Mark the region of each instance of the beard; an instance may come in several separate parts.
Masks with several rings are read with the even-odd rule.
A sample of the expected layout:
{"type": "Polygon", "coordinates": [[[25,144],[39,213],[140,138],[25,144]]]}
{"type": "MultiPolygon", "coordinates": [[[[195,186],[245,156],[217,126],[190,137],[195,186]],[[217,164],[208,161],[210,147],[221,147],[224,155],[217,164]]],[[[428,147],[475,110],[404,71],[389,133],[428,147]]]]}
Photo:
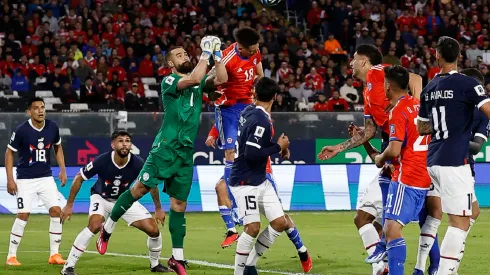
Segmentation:
{"type": "Polygon", "coordinates": [[[120,158],[124,158],[128,156],[130,152],[130,150],[122,149],[120,150],[116,150],[116,152],[120,158]]]}
{"type": "Polygon", "coordinates": [[[179,66],[175,68],[179,73],[186,74],[191,73],[194,68],[193,64],[189,61],[187,61],[183,63],[179,66]]]}

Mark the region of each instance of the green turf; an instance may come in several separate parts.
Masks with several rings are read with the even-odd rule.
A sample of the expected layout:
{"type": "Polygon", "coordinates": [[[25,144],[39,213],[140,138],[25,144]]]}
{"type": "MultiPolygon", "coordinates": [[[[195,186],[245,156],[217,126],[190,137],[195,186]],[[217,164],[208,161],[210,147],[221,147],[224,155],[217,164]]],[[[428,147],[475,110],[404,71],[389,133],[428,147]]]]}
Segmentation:
{"type": "MultiPolygon", "coordinates": [[[[371,268],[362,262],[366,255],[353,221],[354,212],[295,212],[290,214],[298,226],[305,244],[309,248],[314,264],[312,274],[322,274],[363,275],[370,274],[371,268]]],[[[185,256],[189,259],[221,264],[233,264],[235,246],[224,250],[219,247],[224,233],[222,222],[218,213],[197,213],[187,215],[187,235],[185,245],[185,256]]],[[[48,234],[49,220],[47,216],[33,214],[28,224],[18,252],[18,260],[22,263],[22,267],[9,267],[5,266],[0,269],[0,274],[59,274],[61,267],[48,265],[49,238],[48,234]]],[[[77,273],[81,275],[110,274],[148,274],[149,263],[147,259],[134,257],[111,256],[85,253],[76,266],[77,273]]],[[[469,237],[464,261],[459,274],[488,274],[488,261],[490,254],[488,247],[488,233],[484,236],[490,226],[490,210],[483,210],[469,237]]],[[[258,267],[262,269],[298,273],[302,270],[294,248],[284,233],[260,261],[258,267]]],[[[129,228],[121,221],[116,228],[109,247],[109,252],[134,255],[147,255],[146,236],[134,228],[129,228]]],[[[66,257],[76,236],[87,223],[87,215],[76,215],[64,226],[63,241],[61,245],[62,255],[66,257]]],[[[413,224],[407,227],[405,231],[408,247],[408,260],[406,266],[406,274],[411,274],[415,259],[419,227],[413,224]]],[[[14,219],[14,215],[0,215],[0,230],[3,237],[0,243],[0,252],[6,260],[10,230],[14,219]]],[[[232,270],[191,264],[188,274],[194,275],[209,274],[221,275],[232,274],[232,270]]],[[[163,228],[164,246],[162,257],[169,257],[171,250],[171,245],[168,230],[163,228]]],[[[95,252],[95,237],[90,244],[88,249],[95,252]]],[[[445,233],[447,224],[443,223],[440,232],[445,233]]]]}

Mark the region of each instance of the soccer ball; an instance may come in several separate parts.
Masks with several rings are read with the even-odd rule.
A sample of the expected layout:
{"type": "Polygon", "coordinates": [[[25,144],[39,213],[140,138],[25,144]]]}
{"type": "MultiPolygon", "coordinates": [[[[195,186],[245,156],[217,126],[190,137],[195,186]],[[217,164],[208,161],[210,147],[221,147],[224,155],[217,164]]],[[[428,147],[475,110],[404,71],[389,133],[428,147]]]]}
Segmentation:
{"type": "Polygon", "coordinates": [[[259,0],[265,5],[270,6],[274,6],[281,2],[281,0],[259,0]]]}

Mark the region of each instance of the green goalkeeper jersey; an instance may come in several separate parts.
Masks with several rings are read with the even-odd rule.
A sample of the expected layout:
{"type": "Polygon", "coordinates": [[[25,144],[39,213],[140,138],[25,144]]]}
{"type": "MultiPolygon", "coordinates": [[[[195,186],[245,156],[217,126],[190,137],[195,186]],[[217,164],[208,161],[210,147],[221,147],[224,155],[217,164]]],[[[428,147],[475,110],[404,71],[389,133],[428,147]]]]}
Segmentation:
{"type": "Polygon", "coordinates": [[[177,84],[182,77],[173,73],[163,79],[161,85],[161,94],[164,111],[163,123],[153,143],[153,148],[163,146],[175,149],[183,149],[186,151],[194,148],[194,144],[198,129],[202,105],[202,92],[207,76],[205,76],[199,85],[180,90],[177,89],[177,84]]]}

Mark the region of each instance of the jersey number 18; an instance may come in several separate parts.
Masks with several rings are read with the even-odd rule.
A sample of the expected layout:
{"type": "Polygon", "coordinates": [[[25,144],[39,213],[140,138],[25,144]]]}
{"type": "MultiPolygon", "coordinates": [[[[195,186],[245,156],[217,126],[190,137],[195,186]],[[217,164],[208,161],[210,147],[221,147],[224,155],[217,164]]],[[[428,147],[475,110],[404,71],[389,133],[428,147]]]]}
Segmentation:
{"type": "Polygon", "coordinates": [[[35,150],[35,156],[36,162],[46,162],[46,150],[35,150]]]}

